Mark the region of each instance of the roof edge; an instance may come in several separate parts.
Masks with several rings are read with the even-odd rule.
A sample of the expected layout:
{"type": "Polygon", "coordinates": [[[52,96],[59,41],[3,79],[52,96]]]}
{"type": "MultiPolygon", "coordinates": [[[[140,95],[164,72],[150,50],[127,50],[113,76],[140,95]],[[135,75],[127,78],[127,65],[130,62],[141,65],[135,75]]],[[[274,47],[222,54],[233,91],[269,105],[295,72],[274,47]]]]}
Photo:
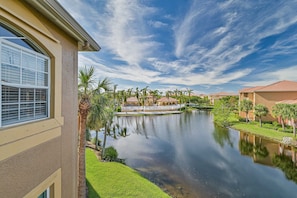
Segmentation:
{"type": "Polygon", "coordinates": [[[62,7],[60,3],[55,0],[24,0],[24,1],[32,6],[51,21],[78,41],[79,45],[78,46],[78,50],[81,51],[99,51],[101,48],[97,42],[89,35],[73,17],[62,7]]]}

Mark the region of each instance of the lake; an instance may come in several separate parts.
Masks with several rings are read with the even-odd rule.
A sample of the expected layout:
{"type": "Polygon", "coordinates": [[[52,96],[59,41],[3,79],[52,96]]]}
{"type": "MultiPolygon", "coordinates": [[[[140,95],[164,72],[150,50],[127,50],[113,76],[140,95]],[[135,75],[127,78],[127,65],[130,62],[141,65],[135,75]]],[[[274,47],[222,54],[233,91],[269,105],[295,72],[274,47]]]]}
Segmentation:
{"type": "Polygon", "coordinates": [[[120,137],[115,140],[108,138],[107,145],[112,145],[117,149],[120,158],[124,158],[127,165],[139,171],[142,175],[158,185],[165,191],[174,197],[247,197],[297,197],[297,188],[296,149],[256,136],[231,129],[217,127],[213,124],[212,115],[206,111],[195,111],[191,113],[157,116],[116,117],[115,122],[122,127],[126,127],[128,136],[124,138],[120,137]]]}

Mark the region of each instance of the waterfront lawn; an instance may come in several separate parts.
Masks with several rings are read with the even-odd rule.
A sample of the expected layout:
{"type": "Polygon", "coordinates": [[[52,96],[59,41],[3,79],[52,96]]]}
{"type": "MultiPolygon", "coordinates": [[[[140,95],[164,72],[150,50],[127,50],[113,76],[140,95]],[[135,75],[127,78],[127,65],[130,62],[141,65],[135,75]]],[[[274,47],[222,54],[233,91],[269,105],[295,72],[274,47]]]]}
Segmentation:
{"type": "Polygon", "coordinates": [[[272,129],[261,127],[258,125],[257,125],[250,123],[244,123],[240,122],[233,125],[232,124],[232,128],[233,128],[240,131],[248,132],[256,134],[270,138],[274,140],[281,141],[282,141],[283,137],[291,137],[294,139],[295,139],[293,133],[283,132],[282,132],[272,129]]]}
{"type": "Polygon", "coordinates": [[[86,174],[87,182],[89,193],[88,192],[89,197],[95,198],[97,197],[104,198],[110,197],[114,198],[119,197],[141,197],[146,198],[156,197],[161,198],[170,197],[157,186],[144,178],[139,173],[125,165],[119,163],[113,162],[102,162],[98,160],[94,152],[90,149],[86,149],[86,174]]]}

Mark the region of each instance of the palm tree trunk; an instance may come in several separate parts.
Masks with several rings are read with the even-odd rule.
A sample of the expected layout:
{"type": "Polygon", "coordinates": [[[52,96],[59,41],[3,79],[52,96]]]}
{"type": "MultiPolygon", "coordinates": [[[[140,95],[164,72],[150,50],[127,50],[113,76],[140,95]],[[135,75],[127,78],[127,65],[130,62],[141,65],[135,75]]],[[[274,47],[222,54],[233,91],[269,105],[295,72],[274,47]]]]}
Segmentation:
{"type": "Polygon", "coordinates": [[[102,160],[105,154],[106,139],[107,133],[106,135],[107,131],[106,132],[107,128],[107,125],[105,125],[104,133],[104,137],[102,149],[101,156],[101,158],[102,160]]]}
{"type": "Polygon", "coordinates": [[[284,121],[282,117],[280,118],[281,120],[282,129],[285,130],[284,121]]]}
{"type": "Polygon", "coordinates": [[[98,150],[98,131],[96,129],[95,133],[96,131],[95,142],[95,149],[98,150]]]}
{"type": "Polygon", "coordinates": [[[296,127],[295,123],[294,118],[292,118],[292,122],[293,130],[294,137],[296,137],[296,127]]]}
{"type": "Polygon", "coordinates": [[[79,167],[78,182],[78,197],[81,198],[86,198],[87,196],[86,176],[85,167],[85,155],[86,135],[86,124],[88,112],[90,108],[90,104],[88,100],[87,99],[83,99],[80,101],[79,108],[80,123],[79,134],[79,139],[78,158],[79,162],[78,163],[79,167]]]}

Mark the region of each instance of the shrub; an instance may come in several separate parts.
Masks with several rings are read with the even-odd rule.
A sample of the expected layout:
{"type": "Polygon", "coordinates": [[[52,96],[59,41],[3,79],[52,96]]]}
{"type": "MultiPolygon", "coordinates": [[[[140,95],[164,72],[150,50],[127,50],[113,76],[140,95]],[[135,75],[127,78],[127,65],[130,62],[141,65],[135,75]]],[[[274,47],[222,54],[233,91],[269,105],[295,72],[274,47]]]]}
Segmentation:
{"type": "Polygon", "coordinates": [[[103,157],[104,160],[111,161],[116,161],[118,156],[117,150],[113,147],[111,146],[105,149],[105,153],[103,157]]]}

